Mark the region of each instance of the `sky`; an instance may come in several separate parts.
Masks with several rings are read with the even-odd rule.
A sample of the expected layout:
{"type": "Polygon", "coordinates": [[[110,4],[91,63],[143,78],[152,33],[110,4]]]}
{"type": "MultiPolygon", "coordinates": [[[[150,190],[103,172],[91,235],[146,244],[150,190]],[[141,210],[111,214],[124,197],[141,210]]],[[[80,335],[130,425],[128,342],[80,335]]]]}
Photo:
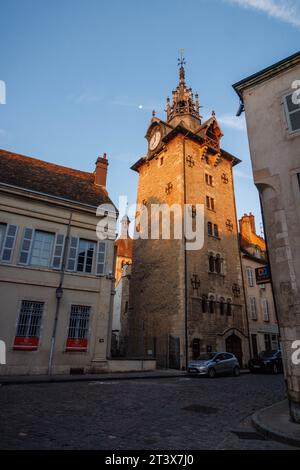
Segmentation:
{"type": "Polygon", "coordinates": [[[251,211],[256,217],[258,233],[261,221],[258,194],[253,183],[251,165],[244,115],[239,118],[235,116],[239,103],[232,84],[298,51],[300,40],[300,0],[34,0],[0,0],[0,79],[6,83],[6,104],[0,104],[0,148],[86,171],[94,171],[96,157],[106,151],[109,161],[109,169],[107,187],[112,200],[117,204],[119,195],[127,195],[129,204],[136,202],[138,174],[130,170],[131,165],[147,152],[147,142],[144,137],[154,108],[158,117],[165,118],[166,99],[178,83],[177,59],[181,48],[185,51],[187,84],[199,93],[202,115],[207,118],[214,111],[223,131],[222,147],[243,161],[234,170],[238,218],[251,211]]]}

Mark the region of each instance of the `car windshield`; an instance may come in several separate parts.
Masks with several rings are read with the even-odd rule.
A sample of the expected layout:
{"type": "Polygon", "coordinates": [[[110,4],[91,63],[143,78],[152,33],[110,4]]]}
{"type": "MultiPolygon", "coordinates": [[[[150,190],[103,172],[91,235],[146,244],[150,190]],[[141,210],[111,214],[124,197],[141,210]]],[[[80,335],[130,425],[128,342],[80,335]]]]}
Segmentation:
{"type": "Polygon", "coordinates": [[[275,350],[270,350],[266,351],[263,351],[258,355],[262,358],[271,357],[275,355],[277,351],[275,350]]]}
{"type": "Polygon", "coordinates": [[[198,356],[196,360],[205,361],[213,359],[215,357],[216,353],[201,353],[200,356],[198,356]]]}

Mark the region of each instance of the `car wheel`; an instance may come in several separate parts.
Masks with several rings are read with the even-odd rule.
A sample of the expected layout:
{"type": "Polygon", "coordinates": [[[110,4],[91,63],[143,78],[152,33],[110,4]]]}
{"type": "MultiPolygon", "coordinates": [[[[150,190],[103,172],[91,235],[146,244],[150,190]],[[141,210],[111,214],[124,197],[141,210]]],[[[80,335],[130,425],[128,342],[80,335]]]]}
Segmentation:
{"type": "Polygon", "coordinates": [[[210,368],[208,371],[208,374],[209,378],[215,378],[216,376],[216,372],[214,368],[210,368]]]}
{"type": "Polygon", "coordinates": [[[276,376],[279,372],[278,366],[275,364],[273,364],[273,366],[272,370],[273,374],[276,374],[276,376]]]}
{"type": "Polygon", "coordinates": [[[233,372],[233,376],[235,377],[239,377],[240,375],[240,368],[236,366],[235,368],[234,366],[233,372]]]}

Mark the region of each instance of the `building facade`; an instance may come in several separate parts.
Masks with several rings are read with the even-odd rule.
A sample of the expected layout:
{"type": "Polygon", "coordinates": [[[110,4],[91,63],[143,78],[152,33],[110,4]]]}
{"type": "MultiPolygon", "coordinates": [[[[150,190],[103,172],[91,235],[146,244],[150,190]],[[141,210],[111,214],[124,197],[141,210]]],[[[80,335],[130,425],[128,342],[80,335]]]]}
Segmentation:
{"type": "Polygon", "coordinates": [[[272,288],[270,281],[257,283],[256,275],[256,271],[267,266],[266,247],[264,239],[256,233],[255,222],[254,216],[250,213],[249,215],[245,214],[239,221],[240,231],[240,243],[245,295],[246,297],[251,353],[251,357],[257,357],[260,352],[267,350],[277,350],[279,347],[279,333],[273,297],[272,288]]]}
{"type": "Polygon", "coordinates": [[[112,347],[111,351],[113,356],[123,356],[125,352],[124,349],[124,341],[127,341],[128,337],[127,317],[129,308],[129,287],[132,259],[132,240],[129,234],[129,218],[125,215],[121,221],[121,233],[115,243],[116,254],[115,273],[115,292],[113,308],[112,337],[112,347]]]}
{"type": "MultiPolygon", "coordinates": [[[[115,234],[114,230],[103,233],[104,240],[99,240],[96,233],[96,225],[103,217],[96,217],[96,208],[101,204],[107,204],[108,217],[116,218],[106,188],[107,161],[106,156],[97,159],[95,173],[84,172],[1,150],[0,155],[0,338],[6,345],[6,364],[0,366],[0,374],[14,374],[79,373],[105,370],[110,349],[111,327],[111,297],[115,234]]],[[[107,229],[99,227],[98,233],[107,229]]]]}
{"type": "Polygon", "coordinates": [[[234,88],[238,94],[245,109],[254,181],[260,194],[273,283],[283,352],[285,375],[287,382],[291,415],[294,420],[300,423],[300,365],[293,358],[295,341],[300,341],[300,177],[300,101],[299,97],[300,53],[298,53],[235,84],[234,88]]]}
{"type": "Polygon", "coordinates": [[[181,61],[179,83],[173,92],[172,101],[167,100],[167,117],[165,121],[153,115],[146,136],[149,151],[133,165],[132,169],[139,173],[135,238],[133,242],[133,260],[130,287],[129,314],[130,354],[155,355],[159,367],[185,368],[189,359],[196,357],[202,352],[219,350],[233,352],[237,355],[242,365],[247,364],[249,356],[247,327],[239,250],[232,167],[239,163],[238,159],[220,147],[222,132],[214,114],[205,122],[201,122],[199,99],[186,84],[184,65],[181,61]],[[181,228],[184,233],[188,217],[201,242],[198,248],[189,244],[188,237],[175,235],[175,231],[181,228]],[[160,223],[155,236],[150,225],[160,212],[167,216],[171,207],[170,223],[160,223]],[[170,236],[162,232],[170,226],[170,236]],[[150,216],[153,207],[156,212],[150,216]]]}

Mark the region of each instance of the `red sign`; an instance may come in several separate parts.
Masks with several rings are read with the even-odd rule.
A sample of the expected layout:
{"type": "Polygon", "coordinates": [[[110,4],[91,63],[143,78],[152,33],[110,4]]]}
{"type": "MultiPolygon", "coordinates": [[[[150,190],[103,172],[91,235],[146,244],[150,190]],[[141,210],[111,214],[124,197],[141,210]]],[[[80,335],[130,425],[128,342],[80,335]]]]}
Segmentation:
{"type": "Polygon", "coordinates": [[[66,350],[67,351],[77,351],[82,352],[87,350],[88,339],[67,339],[66,350]]]}
{"type": "Polygon", "coordinates": [[[13,349],[16,350],[30,350],[28,351],[37,350],[38,348],[39,338],[37,337],[22,337],[16,336],[14,342],[13,349]]]}

